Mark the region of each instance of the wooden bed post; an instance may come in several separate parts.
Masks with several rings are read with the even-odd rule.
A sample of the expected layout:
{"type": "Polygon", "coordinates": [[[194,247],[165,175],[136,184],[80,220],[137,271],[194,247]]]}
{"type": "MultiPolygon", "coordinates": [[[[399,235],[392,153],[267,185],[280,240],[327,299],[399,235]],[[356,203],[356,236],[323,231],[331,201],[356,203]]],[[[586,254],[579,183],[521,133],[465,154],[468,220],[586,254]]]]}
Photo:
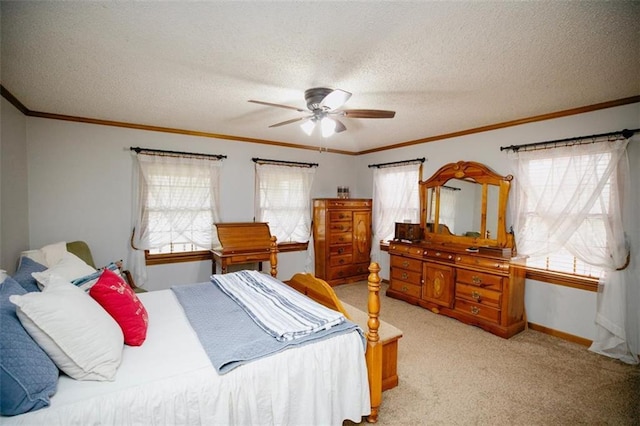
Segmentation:
{"type": "Polygon", "coordinates": [[[378,419],[378,411],[381,404],[382,394],[382,344],[379,340],[378,330],[380,323],[379,319],[380,305],[379,291],[380,289],[379,266],[376,262],[372,262],[368,269],[370,273],[368,277],[368,327],[367,338],[366,361],[368,369],[368,375],[370,390],[371,413],[366,420],[371,423],[376,423],[378,419]]]}
{"type": "Polygon", "coordinates": [[[270,272],[271,276],[275,278],[277,275],[277,241],[276,243],[277,237],[272,235],[271,239],[270,248],[270,272]]]}

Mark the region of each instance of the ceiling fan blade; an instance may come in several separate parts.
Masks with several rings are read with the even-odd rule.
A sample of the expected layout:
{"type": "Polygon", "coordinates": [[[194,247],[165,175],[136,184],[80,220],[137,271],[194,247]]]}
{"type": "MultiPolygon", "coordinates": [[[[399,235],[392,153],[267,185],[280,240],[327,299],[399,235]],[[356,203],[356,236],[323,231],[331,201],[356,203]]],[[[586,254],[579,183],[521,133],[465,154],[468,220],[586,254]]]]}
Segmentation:
{"type": "Polygon", "coordinates": [[[350,98],[352,94],[343,90],[339,89],[335,89],[326,96],[323,99],[320,104],[320,108],[332,110],[336,109],[342,106],[350,98]]]}
{"type": "Polygon", "coordinates": [[[334,118],[333,120],[337,123],[336,124],[334,131],[335,133],[339,133],[343,131],[347,130],[346,126],[340,121],[334,118]]]}
{"type": "Polygon", "coordinates": [[[342,116],[350,118],[393,118],[395,115],[395,111],[383,110],[361,109],[351,109],[345,110],[338,111],[342,116]]]}
{"type": "Polygon", "coordinates": [[[292,119],[282,122],[274,124],[269,126],[269,128],[277,127],[293,123],[307,119],[310,116],[303,116],[305,117],[300,117],[292,119]]]}
{"type": "Polygon", "coordinates": [[[299,108],[286,105],[278,104],[267,102],[255,100],[251,100],[247,101],[250,102],[263,105],[276,107],[290,109],[295,110],[299,112],[308,112],[307,110],[299,108]]]}

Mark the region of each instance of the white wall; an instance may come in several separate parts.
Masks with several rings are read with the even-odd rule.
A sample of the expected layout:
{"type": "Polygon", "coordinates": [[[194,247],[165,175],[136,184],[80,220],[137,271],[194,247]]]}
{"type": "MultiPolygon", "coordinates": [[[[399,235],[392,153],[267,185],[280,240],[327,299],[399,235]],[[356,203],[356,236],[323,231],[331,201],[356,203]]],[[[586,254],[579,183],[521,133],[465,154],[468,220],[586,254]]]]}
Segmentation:
{"type": "MultiPolygon", "coordinates": [[[[91,244],[98,265],[126,257],[131,226],[131,146],[224,154],[229,157],[224,163],[222,179],[222,220],[227,221],[240,221],[253,219],[253,157],[258,157],[319,163],[313,189],[313,197],[334,197],[338,185],[350,186],[352,197],[372,197],[372,171],[367,164],[426,157],[423,178],[427,178],[445,163],[466,160],[484,163],[499,173],[508,174],[507,152],[500,152],[500,146],[519,144],[640,127],[640,104],[625,106],[456,138],[359,156],[351,156],[190,136],[169,134],[36,118],[26,118],[27,139],[29,244],[32,249],[54,241],[82,239],[91,244]]],[[[589,339],[594,338],[595,293],[528,280],[525,301],[529,321],[557,330],[589,339]]],[[[210,273],[209,261],[150,267],[150,289],[165,288],[172,284],[205,281],[210,273]]],[[[308,261],[307,253],[284,253],[279,256],[279,277],[285,279],[304,268],[308,261]]],[[[389,278],[389,256],[384,252],[380,261],[382,278],[389,278]]],[[[632,167],[637,169],[640,156],[634,155],[632,167]]],[[[640,180],[636,171],[633,189],[637,190],[640,180]]],[[[632,146],[630,150],[640,151],[640,147],[632,146]]],[[[5,229],[5,217],[3,208],[2,222],[5,229]]],[[[3,167],[2,176],[4,189],[5,173],[3,167]]],[[[3,137],[5,120],[3,115],[3,137]]]]}
{"type": "Polygon", "coordinates": [[[25,116],[4,98],[0,98],[0,124],[1,128],[0,136],[0,269],[7,270],[11,275],[15,270],[18,253],[28,248],[29,240],[27,178],[26,120],[25,116]]]}
{"type": "MultiPolygon", "coordinates": [[[[131,229],[132,171],[133,159],[130,146],[228,155],[223,164],[221,180],[221,221],[252,221],[254,214],[254,169],[253,157],[319,163],[312,189],[312,197],[335,197],[337,185],[351,186],[353,198],[359,196],[357,189],[357,170],[353,166],[356,157],[315,151],[180,135],[29,117],[27,121],[28,133],[29,215],[31,249],[58,241],[86,240],[91,247],[97,264],[101,265],[117,259],[126,259],[131,229]]],[[[166,266],[149,267],[149,289],[165,288],[176,283],[206,281],[211,270],[210,262],[191,262],[166,266]]],[[[307,252],[282,253],[279,257],[279,278],[286,279],[305,266],[307,252]]]]}
{"type": "MultiPolygon", "coordinates": [[[[423,179],[427,179],[444,164],[464,160],[484,163],[497,172],[505,175],[510,173],[507,157],[507,151],[500,151],[500,147],[616,131],[640,128],[640,103],[577,115],[516,126],[498,130],[370,154],[359,157],[362,164],[359,177],[360,182],[372,181],[373,172],[364,165],[390,161],[397,161],[423,157],[427,158],[423,170],[423,179]]],[[[527,280],[525,300],[528,321],[540,325],[592,340],[595,336],[595,327],[596,293],[531,280],[527,280]]],[[[629,148],[631,169],[637,169],[639,156],[635,154],[640,149],[637,135],[629,148]]],[[[382,278],[388,279],[389,271],[389,255],[383,252],[380,262],[382,278]]],[[[640,186],[640,178],[636,171],[632,187],[637,193],[640,186]]],[[[370,197],[372,193],[372,183],[364,195],[370,197]]],[[[636,238],[636,252],[640,247],[640,239],[636,238]]],[[[508,218],[507,227],[511,225],[508,218]]]]}

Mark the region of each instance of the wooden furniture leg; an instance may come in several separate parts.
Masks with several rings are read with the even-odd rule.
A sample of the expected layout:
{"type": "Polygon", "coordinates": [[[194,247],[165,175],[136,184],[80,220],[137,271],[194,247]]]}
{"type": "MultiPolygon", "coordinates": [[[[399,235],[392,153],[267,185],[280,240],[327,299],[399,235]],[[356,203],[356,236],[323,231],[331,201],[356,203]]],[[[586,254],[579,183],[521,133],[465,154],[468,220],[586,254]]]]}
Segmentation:
{"type": "Polygon", "coordinates": [[[382,360],[383,348],[382,344],[379,340],[378,330],[380,324],[379,320],[380,304],[379,294],[380,286],[380,279],[378,273],[381,269],[377,263],[373,262],[369,265],[368,288],[369,293],[368,298],[368,325],[367,340],[366,361],[368,369],[368,373],[370,390],[371,413],[366,420],[370,423],[376,423],[378,419],[378,411],[381,404],[382,396],[382,360]]]}

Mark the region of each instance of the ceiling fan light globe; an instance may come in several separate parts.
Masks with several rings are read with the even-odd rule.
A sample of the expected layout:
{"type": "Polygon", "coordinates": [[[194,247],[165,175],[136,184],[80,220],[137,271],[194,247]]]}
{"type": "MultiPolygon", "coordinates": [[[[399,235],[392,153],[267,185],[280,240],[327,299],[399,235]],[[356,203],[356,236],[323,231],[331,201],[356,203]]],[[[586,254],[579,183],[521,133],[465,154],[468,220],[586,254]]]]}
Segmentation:
{"type": "Polygon", "coordinates": [[[315,127],[315,122],[311,120],[306,120],[308,121],[303,122],[300,126],[305,133],[309,136],[312,134],[315,127]]]}
{"type": "Polygon", "coordinates": [[[325,138],[332,136],[335,133],[336,123],[334,120],[328,117],[325,117],[321,120],[320,125],[321,123],[322,136],[325,138]]]}

